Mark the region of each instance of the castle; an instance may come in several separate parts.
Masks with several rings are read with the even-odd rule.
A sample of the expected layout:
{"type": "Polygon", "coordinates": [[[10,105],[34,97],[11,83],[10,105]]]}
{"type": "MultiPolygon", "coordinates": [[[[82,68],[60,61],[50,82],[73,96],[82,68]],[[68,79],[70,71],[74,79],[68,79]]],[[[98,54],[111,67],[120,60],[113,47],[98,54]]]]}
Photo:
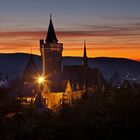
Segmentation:
{"type": "Polygon", "coordinates": [[[41,106],[45,106],[48,108],[53,108],[58,106],[64,102],[70,104],[71,104],[76,100],[88,93],[88,91],[93,91],[102,86],[104,79],[99,69],[95,68],[90,68],[88,64],[88,59],[86,51],[86,42],[84,42],[84,49],[83,57],[81,65],[63,65],[62,60],[62,58],[63,44],[58,42],[52,20],[52,18],[50,15],[50,20],[47,35],[45,41],[42,38],[40,41],[40,49],[42,60],[42,76],[46,78],[45,79],[42,86],[40,92],[36,87],[38,86],[33,85],[33,77],[37,77],[38,75],[38,70],[32,56],[30,58],[28,62],[22,77],[21,76],[22,81],[21,88],[19,92],[20,92],[20,94],[16,94],[16,96],[22,97],[28,100],[28,102],[31,101],[35,103],[36,105],[41,106]]]}
{"type": "Polygon", "coordinates": [[[63,44],[58,42],[52,20],[51,16],[47,34],[46,40],[40,40],[40,50],[42,58],[42,66],[43,71],[42,73],[45,78],[46,76],[46,82],[44,83],[44,87],[42,93],[43,98],[48,107],[51,108],[60,104],[63,100],[67,103],[72,104],[73,101],[80,98],[84,93],[87,88],[96,87],[94,86],[99,86],[99,82],[101,78],[103,80],[102,76],[99,70],[97,69],[93,69],[89,68],[88,64],[88,60],[86,50],[86,41],[84,44],[84,53],[82,63],[81,65],[62,65],[62,58],[63,44]]]}

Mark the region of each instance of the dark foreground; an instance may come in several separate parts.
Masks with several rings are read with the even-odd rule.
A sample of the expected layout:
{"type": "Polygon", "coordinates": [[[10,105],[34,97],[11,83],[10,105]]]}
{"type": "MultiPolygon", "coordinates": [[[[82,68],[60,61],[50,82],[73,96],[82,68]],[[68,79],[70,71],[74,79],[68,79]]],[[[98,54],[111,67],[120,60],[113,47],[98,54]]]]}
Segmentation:
{"type": "Polygon", "coordinates": [[[29,105],[28,107],[24,107],[21,103],[23,101],[16,100],[7,96],[7,92],[1,89],[0,96],[0,140],[54,140],[59,139],[70,140],[75,139],[84,140],[93,139],[91,140],[104,139],[112,140],[125,139],[139,139],[140,121],[140,85],[131,86],[128,84],[118,89],[107,85],[105,91],[101,91],[99,90],[95,93],[85,97],[82,99],[76,102],[71,106],[64,104],[57,108],[57,112],[53,112],[49,110],[44,111],[40,112],[35,108],[33,104],[29,105]]]}

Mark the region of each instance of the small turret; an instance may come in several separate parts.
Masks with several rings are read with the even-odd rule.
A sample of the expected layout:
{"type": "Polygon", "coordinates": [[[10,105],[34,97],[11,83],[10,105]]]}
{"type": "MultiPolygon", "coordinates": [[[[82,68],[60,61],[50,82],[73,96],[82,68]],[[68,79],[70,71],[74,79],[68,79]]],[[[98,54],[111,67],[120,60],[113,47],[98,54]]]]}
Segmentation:
{"type": "Polygon", "coordinates": [[[86,41],[84,41],[84,50],[83,59],[83,63],[81,63],[85,66],[88,66],[88,60],[86,50],[86,41]]]}

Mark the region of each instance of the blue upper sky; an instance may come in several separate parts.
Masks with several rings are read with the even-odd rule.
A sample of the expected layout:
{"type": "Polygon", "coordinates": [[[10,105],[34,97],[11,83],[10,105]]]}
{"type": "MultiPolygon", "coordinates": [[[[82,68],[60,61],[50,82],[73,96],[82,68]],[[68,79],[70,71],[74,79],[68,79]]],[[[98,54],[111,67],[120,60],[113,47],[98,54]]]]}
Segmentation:
{"type": "Polygon", "coordinates": [[[3,30],[28,29],[26,28],[33,30],[31,29],[37,30],[41,28],[46,28],[48,25],[49,14],[52,13],[53,15],[54,22],[56,23],[56,28],[66,30],[78,28],[78,29],[82,28],[83,30],[84,26],[82,25],[104,25],[125,24],[136,23],[140,21],[140,0],[0,0],[0,29],[3,30]]]}

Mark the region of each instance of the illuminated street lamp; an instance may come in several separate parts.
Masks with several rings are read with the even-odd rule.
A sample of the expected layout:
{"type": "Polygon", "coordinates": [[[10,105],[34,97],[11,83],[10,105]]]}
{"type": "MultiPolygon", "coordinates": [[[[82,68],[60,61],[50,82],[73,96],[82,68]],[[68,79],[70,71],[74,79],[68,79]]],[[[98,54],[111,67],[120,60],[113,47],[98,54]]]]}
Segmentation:
{"type": "Polygon", "coordinates": [[[45,82],[45,78],[43,76],[39,76],[38,78],[38,82],[39,84],[43,84],[45,82]]]}
{"type": "Polygon", "coordinates": [[[44,90],[43,89],[43,83],[45,82],[45,78],[43,76],[39,76],[37,79],[37,80],[39,84],[40,91],[44,90]]]}

